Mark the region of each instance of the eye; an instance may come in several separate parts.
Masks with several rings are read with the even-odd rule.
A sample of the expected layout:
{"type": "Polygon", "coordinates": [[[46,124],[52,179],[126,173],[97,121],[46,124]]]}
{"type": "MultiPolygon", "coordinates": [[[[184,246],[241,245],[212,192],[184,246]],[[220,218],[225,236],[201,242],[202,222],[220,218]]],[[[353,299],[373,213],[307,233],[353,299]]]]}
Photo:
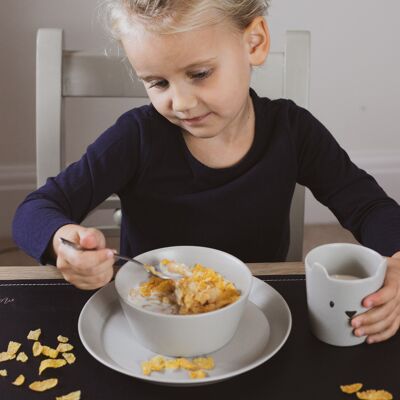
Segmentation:
{"type": "Polygon", "coordinates": [[[212,72],[212,70],[205,70],[203,71],[196,72],[194,73],[190,73],[189,76],[192,79],[198,80],[202,80],[210,76],[212,72]]]}
{"type": "Polygon", "coordinates": [[[157,88],[166,88],[168,85],[169,84],[168,81],[164,80],[157,80],[159,81],[154,81],[150,82],[149,87],[150,88],[156,87],[157,88]]]}
{"type": "Polygon", "coordinates": [[[335,304],[334,303],[333,301],[329,301],[331,302],[329,303],[331,308],[333,308],[335,304]]]}

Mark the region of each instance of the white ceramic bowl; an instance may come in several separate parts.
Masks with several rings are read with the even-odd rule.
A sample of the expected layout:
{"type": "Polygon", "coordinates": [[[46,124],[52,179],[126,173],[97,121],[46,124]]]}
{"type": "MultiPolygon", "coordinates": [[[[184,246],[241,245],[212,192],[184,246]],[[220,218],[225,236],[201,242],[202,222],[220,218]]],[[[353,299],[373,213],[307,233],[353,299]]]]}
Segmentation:
{"type": "Polygon", "coordinates": [[[141,282],[148,280],[148,273],[142,268],[134,263],[128,262],[120,268],[115,279],[115,285],[123,311],[128,321],[135,339],[142,345],[156,353],[169,356],[191,357],[211,353],[219,349],[228,343],[235,333],[245,308],[252,285],[252,274],[246,265],[235,257],[225,252],[209,248],[194,246],[177,246],[157,249],[142,254],[134,258],[144,263],[156,264],[165,258],[190,266],[199,263],[206,267],[212,268],[234,284],[241,292],[241,296],[236,302],[217,310],[201,314],[187,315],[176,315],[159,313],[142,308],[129,301],[129,291],[141,282]]]}

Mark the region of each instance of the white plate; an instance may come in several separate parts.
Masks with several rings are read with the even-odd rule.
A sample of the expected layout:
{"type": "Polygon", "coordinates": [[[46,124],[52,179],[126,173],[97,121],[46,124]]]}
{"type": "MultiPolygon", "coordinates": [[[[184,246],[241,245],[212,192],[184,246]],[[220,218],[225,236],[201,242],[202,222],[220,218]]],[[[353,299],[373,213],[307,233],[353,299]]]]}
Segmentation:
{"type": "Polygon", "coordinates": [[[215,368],[210,370],[207,378],[194,380],[189,378],[187,371],[178,371],[168,370],[164,372],[154,372],[148,376],[143,375],[141,368],[141,362],[149,359],[156,354],[138,344],[132,337],[130,329],[121,309],[113,281],[98,291],[90,298],[81,311],[78,323],[78,329],[81,341],[89,353],[100,362],[110,368],[121,373],[147,381],[160,384],[186,386],[215,383],[241,374],[258,366],[266,361],[279,351],[287,339],[291,329],[291,315],[288,305],[279,293],[269,285],[255,277],[248,304],[237,331],[231,341],[221,349],[211,354],[215,362],[215,368]]]}

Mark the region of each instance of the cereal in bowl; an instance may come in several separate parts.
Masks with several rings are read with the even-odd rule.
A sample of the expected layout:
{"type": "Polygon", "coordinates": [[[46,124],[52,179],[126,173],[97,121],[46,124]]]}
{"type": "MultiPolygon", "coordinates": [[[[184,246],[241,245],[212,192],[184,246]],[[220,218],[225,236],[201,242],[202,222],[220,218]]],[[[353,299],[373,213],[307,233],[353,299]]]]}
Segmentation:
{"type": "Polygon", "coordinates": [[[177,280],[165,280],[152,276],[138,287],[131,290],[130,295],[130,300],[137,305],[147,308],[153,311],[182,315],[203,313],[219,309],[228,305],[238,300],[240,296],[240,292],[233,283],[227,280],[217,272],[198,263],[191,268],[183,264],[179,264],[169,260],[162,260],[161,265],[165,267],[171,272],[176,272],[182,275],[182,278],[177,280]]]}

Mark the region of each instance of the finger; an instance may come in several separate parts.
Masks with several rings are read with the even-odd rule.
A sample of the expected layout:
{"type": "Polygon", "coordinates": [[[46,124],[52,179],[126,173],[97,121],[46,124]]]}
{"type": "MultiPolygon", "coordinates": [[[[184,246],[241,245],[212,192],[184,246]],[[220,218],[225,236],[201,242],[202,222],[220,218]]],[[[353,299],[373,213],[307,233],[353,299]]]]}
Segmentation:
{"type": "Polygon", "coordinates": [[[375,308],[364,315],[364,321],[360,328],[355,329],[354,334],[357,336],[366,336],[378,333],[384,331],[390,327],[397,316],[396,309],[394,300],[386,305],[378,308],[375,308]]]}
{"type": "MultiPolygon", "coordinates": [[[[396,302],[395,297],[392,297],[391,300],[380,306],[377,306],[355,317],[351,321],[351,325],[355,328],[365,328],[366,326],[374,324],[386,318],[395,310],[396,306],[396,302]]],[[[364,336],[361,333],[360,336],[364,336]]]]}
{"type": "MultiPolygon", "coordinates": [[[[400,260],[400,251],[398,252],[396,252],[391,258],[395,259],[400,260]]],[[[388,263],[390,262],[390,258],[388,258],[388,263]]]]}
{"type": "Polygon", "coordinates": [[[384,304],[388,302],[396,296],[397,290],[397,284],[391,283],[393,282],[388,281],[385,286],[380,289],[372,294],[363,299],[362,303],[364,307],[369,308],[379,306],[384,304]]]}
{"type": "Polygon", "coordinates": [[[385,330],[376,334],[375,334],[368,336],[367,340],[365,341],[370,344],[380,342],[386,340],[395,335],[398,330],[400,326],[400,316],[397,316],[394,320],[394,322],[385,330]]]}
{"type": "Polygon", "coordinates": [[[113,269],[104,272],[104,273],[94,276],[89,277],[85,276],[81,276],[74,273],[68,273],[63,274],[66,281],[81,289],[91,290],[92,289],[96,289],[101,287],[109,283],[113,276],[113,269]]]}
{"type": "Polygon", "coordinates": [[[105,238],[102,232],[97,229],[93,228],[84,228],[84,229],[78,231],[79,237],[79,243],[81,247],[88,249],[101,249],[105,248],[105,244],[106,244],[105,238]]]}
{"type": "Polygon", "coordinates": [[[78,275],[89,276],[93,275],[94,276],[102,273],[106,270],[111,269],[114,262],[114,253],[111,249],[106,249],[95,251],[77,251],[67,246],[60,246],[59,255],[57,262],[57,267],[64,270],[71,269],[78,275]]]}

